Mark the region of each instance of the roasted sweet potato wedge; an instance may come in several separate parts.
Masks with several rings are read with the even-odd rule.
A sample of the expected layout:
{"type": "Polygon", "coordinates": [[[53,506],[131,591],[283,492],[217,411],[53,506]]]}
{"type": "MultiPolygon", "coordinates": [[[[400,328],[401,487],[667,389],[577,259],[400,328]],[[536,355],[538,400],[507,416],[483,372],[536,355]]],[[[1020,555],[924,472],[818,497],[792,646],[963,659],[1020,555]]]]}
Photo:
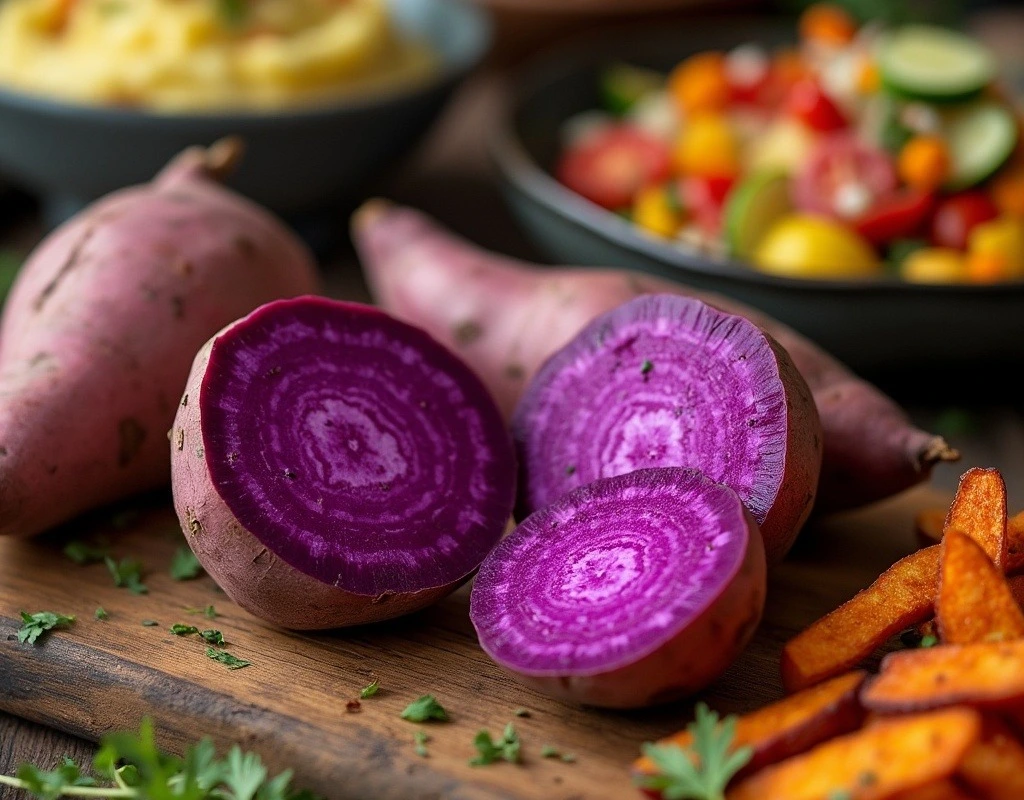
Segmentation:
{"type": "Polygon", "coordinates": [[[981,727],[980,715],[972,709],[958,708],[883,720],[859,731],[829,741],[808,752],[767,768],[747,779],[727,793],[728,800],[818,800],[835,796],[856,800],[887,800],[951,776],[967,751],[979,738],[981,727]]]}
{"type": "Polygon", "coordinates": [[[892,800],[976,800],[976,796],[960,786],[954,780],[944,779],[913,790],[896,795],[892,800]]]}
{"type": "MultiPolygon", "coordinates": [[[[848,673],[740,717],[737,721],[733,743],[735,747],[752,747],[753,756],[737,777],[753,773],[765,767],[806,751],[824,741],[859,728],[864,715],[858,700],[858,692],[866,677],[865,671],[848,673]]],[[[673,744],[686,748],[692,746],[693,738],[689,731],[684,730],[657,743],[662,745],[673,744]]],[[[645,756],[634,761],[634,774],[645,775],[657,772],[652,761],[645,756]]]]}
{"type": "Polygon", "coordinates": [[[897,562],[879,577],[872,585],[832,612],[814,623],[787,643],[783,650],[781,660],[783,682],[788,691],[797,691],[844,672],[867,658],[892,635],[931,616],[937,590],[940,546],[936,545],[915,552],[897,562]]]}
{"type": "Polygon", "coordinates": [[[993,717],[984,720],[981,738],[969,748],[960,765],[958,772],[960,779],[980,796],[993,800],[1022,800],[1024,796],[1024,746],[1004,723],[993,717]]]}
{"type": "Polygon", "coordinates": [[[944,645],[925,649],[909,650],[891,653],[883,659],[879,675],[866,683],[861,692],[861,701],[866,709],[883,712],[902,712],[923,710],[961,704],[986,708],[997,708],[1020,704],[1024,699],[1024,640],[1017,641],[959,645],[944,645]]]}
{"type": "Polygon", "coordinates": [[[920,511],[915,517],[914,524],[918,538],[924,546],[941,542],[948,510],[941,508],[932,508],[920,511]]]}
{"type": "Polygon", "coordinates": [[[971,468],[961,476],[957,492],[945,519],[944,533],[952,529],[960,530],[976,541],[999,568],[1005,570],[1008,560],[1006,493],[1005,484],[999,471],[994,469],[971,468]]]}
{"type": "Polygon", "coordinates": [[[1020,607],[1024,610],[1024,575],[1017,575],[1007,578],[1007,583],[1014,598],[1020,607]]]}
{"type": "Polygon", "coordinates": [[[1024,510],[1007,519],[1007,544],[1008,554],[1006,568],[1006,573],[1012,573],[1024,568],[1024,510]]]}
{"type": "Polygon", "coordinates": [[[957,529],[946,531],[941,548],[939,592],[935,604],[936,617],[942,642],[946,644],[969,644],[981,642],[1002,641],[1024,638],[1024,614],[1015,599],[1003,574],[974,540],[957,529]]]}

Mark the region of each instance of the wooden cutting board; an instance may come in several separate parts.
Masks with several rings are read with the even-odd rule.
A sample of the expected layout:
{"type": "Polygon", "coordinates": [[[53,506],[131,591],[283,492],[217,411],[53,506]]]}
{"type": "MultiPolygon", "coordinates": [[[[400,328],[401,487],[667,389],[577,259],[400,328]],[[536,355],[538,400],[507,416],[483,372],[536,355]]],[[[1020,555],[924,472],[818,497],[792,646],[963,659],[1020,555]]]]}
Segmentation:
{"type": "MultiPolygon", "coordinates": [[[[174,751],[207,734],[223,749],[235,741],[258,752],[276,769],[295,768],[298,783],[331,798],[550,798],[634,797],[627,770],[641,743],[678,729],[689,720],[690,706],[678,704],[650,711],[619,713],[582,709],[544,698],[504,675],[479,649],[467,617],[468,591],[464,589],[432,609],[386,625],[313,635],[270,628],[236,607],[207,577],[177,583],[167,573],[172,554],[184,541],[165,497],[138,502],[125,513],[104,513],[35,541],[0,540],[0,709],[93,740],[112,730],[136,727],[143,715],[153,716],[163,745],[174,751]],[[146,565],[146,596],[115,587],[105,565],[77,566],[60,553],[70,539],[107,540],[115,557],[136,556],[146,565]],[[482,728],[496,735],[512,720],[523,741],[524,763],[469,767],[473,736],[482,728]],[[202,641],[172,635],[168,628],[176,621],[221,629],[229,643],[228,651],[253,665],[233,672],[206,657],[202,641]],[[18,611],[50,610],[78,616],[72,628],[53,633],[39,647],[17,643],[18,611]],[[434,693],[451,714],[451,722],[418,726],[398,718],[405,705],[424,693],[434,693]],[[345,706],[375,676],[382,690],[353,713],[345,706]],[[413,735],[421,726],[431,734],[427,759],[415,755],[413,735]],[[541,747],[549,744],[576,756],[575,764],[540,757],[541,747]],[[219,615],[212,623],[184,610],[213,603],[219,615]],[[93,619],[97,605],[110,613],[107,622],[93,619]],[[529,717],[513,715],[522,707],[529,717]]],[[[869,583],[889,564],[915,548],[912,517],[920,508],[948,503],[948,496],[920,488],[884,505],[814,524],[787,561],[772,572],[765,619],[746,654],[701,698],[724,712],[745,712],[781,695],[777,654],[789,636],[869,583]]]]}

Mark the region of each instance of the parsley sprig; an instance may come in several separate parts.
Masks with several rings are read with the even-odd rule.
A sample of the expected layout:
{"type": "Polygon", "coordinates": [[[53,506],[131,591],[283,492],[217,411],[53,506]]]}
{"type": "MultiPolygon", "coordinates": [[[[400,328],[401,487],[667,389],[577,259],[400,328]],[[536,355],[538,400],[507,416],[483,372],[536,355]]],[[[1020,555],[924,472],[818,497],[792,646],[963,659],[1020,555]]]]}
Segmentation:
{"type": "Polygon", "coordinates": [[[129,589],[133,594],[148,594],[148,588],[141,582],[144,568],[142,562],[137,559],[129,557],[122,559],[118,562],[109,556],[105,556],[104,561],[114,580],[115,586],[129,589]]]}
{"type": "Polygon", "coordinates": [[[410,703],[401,713],[401,718],[416,723],[422,723],[430,720],[445,721],[449,719],[447,712],[432,694],[427,694],[410,703]]]}
{"type": "Polygon", "coordinates": [[[519,763],[521,759],[521,741],[511,721],[506,726],[500,739],[493,741],[490,734],[486,729],[478,732],[474,739],[474,745],[479,754],[469,761],[470,766],[478,766],[489,765],[501,759],[511,763],[519,763]]]}
{"type": "Polygon", "coordinates": [[[733,748],[737,717],[731,716],[720,721],[718,713],[710,710],[706,704],[700,702],[695,708],[695,720],[687,728],[693,739],[692,745],[685,749],[677,745],[659,745],[646,743],[642,751],[654,762],[660,774],[640,777],[637,782],[642,788],[658,790],[665,800],[724,800],[726,787],[734,775],[749,762],[753,752],[749,747],[733,748]]]}
{"type": "Polygon", "coordinates": [[[190,580],[199,577],[203,572],[202,566],[192,550],[185,546],[180,546],[176,550],[171,562],[169,570],[170,575],[173,580],[178,581],[190,580]]]}
{"type": "Polygon", "coordinates": [[[31,614],[21,610],[20,615],[24,625],[18,630],[17,636],[19,643],[35,644],[40,637],[53,629],[66,627],[75,622],[76,617],[48,611],[43,611],[31,614]]]}
{"type": "Polygon", "coordinates": [[[143,720],[138,733],[116,733],[105,737],[93,763],[93,770],[106,784],[101,786],[97,779],[83,775],[79,765],[67,758],[52,772],[28,764],[20,766],[15,777],[0,775],[0,784],[23,790],[42,800],[54,800],[60,797],[126,798],[144,800],[164,800],[168,798],[186,798],[190,800],[316,800],[315,795],[291,788],[292,770],[287,770],[272,778],[258,755],[233,747],[224,759],[218,759],[212,741],[207,737],[189,748],[182,759],[161,752],[156,746],[152,722],[148,718],[143,720]]]}

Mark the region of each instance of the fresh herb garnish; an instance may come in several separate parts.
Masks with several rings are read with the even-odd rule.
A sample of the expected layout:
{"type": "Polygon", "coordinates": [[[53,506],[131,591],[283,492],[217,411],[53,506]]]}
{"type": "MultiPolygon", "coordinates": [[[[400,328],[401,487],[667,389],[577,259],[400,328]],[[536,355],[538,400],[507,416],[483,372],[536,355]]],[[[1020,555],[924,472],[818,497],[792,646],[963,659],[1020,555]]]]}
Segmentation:
{"type": "Polygon", "coordinates": [[[66,627],[75,622],[75,616],[46,611],[39,612],[31,615],[24,611],[20,611],[23,624],[17,633],[19,643],[35,644],[40,637],[52,630],[66,627]]]}
{"type": "Polygon", "coordinates": [[[222,650],[217,650],[212,647],[206,647],[206,656],[211,659],[225,665],[230,670],[235,670],[250,666],[252,662],[238,658],[227,652],[222,650]]]}
{"type": "Polygon", "coordinates": [[[102,607],[97,607],[94,613],[94,616],[96,620],[104,621],[109,619],[109,615],[107,611],[102,607]]]}
{"type": "Polygon", "coordinates": [[[575,754],[570,753],[566,753],[561,755],[560,760],[564,763],[576,763],[576,758],[575,754]]]}
{"type": "Polygon", "coordinates": [[[107,551],[103,548],[96,547],[80,541],[71,541],[64,546],[63,552],[66,557],[77,564],[82,565],[86,565],[103,561],[107,555],[107,551]]]}
{"type": "Polygon", "coordinates": [[[658,768],[660,774],[640,777],[637,782],[642,788],[658,790],[665,800],[724,800],[726,787],[731,779],[751,758],[753,751],[750,747],[733,748],[737,720],[733,715],[719,722],[719,713],[710,711],[706,704],[700,702],[695,708],[695,721],[686,728],[693,739],[693,744],[685,749],[677,745],[659,745],[648,743],[643,746],[643,752],[658,768]]]}
{"type": "Polygon", "coordinates": [[[378,694],[380,687],[379,679],[374,679],[371,683],[361,689],[360,694],[360,699],[365,699],[370,698],[378,694]]]}
{"type": "Polygon", "coordinates": [[[226,643],[221,631],[213,629],[207,629],[199,632],[200,637],[209,644],[217,646],[224,646],[226,643]]]}
{"type": "Polygon", "coordinates": [[[155,627],[159,626],[159,622],[155,620],[147,619],[141,622],[142,626],[147,627],[155,627]]]}
{"type": "Polygon", "coordinates": [[[642,363],[640,370],[641,375],[647,376],[654,368],[654,364],[649,360],[645,359],[642,363]]]}
{"type": "Polygon", "coordinates": [[[190,548],[182,546],[177,548],[171,562],[170,569],[170,575],[175,581],[180,581],[193,579],[201,575],[203,571],[199,561],[190,548]]]}
{"type": "Polygon", "coordinates": [[[426,744],[430,741],[430,736],[423,730],[417,730],[414,735],[415,751],[417,755],[424,758],[428,757],[429,753],[426,744]]]}
{"type": "Polygon", "coordinates": [[[521,759],[521,744],[518,734],[510,721],[506,726],[500,739],[494,742],[487,730],[482,730],[474,737],[474,744],[479,754],[468,762],[472,766],[478,766],[489,765],[501,759],[511,763],[519,763],[521,759]]]}
{"type": "Polygon", "coordinates": [[[104,561],[114,580],[115,586],[129,589],[134,594],[146,594],[149,590],[142,582],[143,566],[140,560],[133,558],[125,558],[116,563],[113,558],[106,556],[104,561]]]}
{"type": "Polygon", "coordinates": [[[555,747],[551,745],[546,745],[542,747],[540,754],[542,758],[561,758],[561,752],[555,747]]]}
{"type": "Polygon", "coordinates": [[[170,632],[175,635],[180,636],[185,636],[199,633],[199,627],[179,623],[175,623],[170,628],[170,632]]]}
{"type": "Polygon", "coordinates": [[[938,644],[938,640],[937,635],[929,634],[922,637],[917,647],[924,648],[930,648],[935,646],[938,644]]]}
{"type": "Polygon", "coordinates": [[[218,13],[227,24],[234,26],[242,24],[245,20],[247,16],[247,5],[246,0],[217,0],[218,13]]]}
{"type": "Polygon", "coordinates": [[[449,721],[448,714],[432,694],[427,694],[410,703],[401,713],[400,717],[412,722],[421,723],[430,720],[449,721]]]}
{"type": "Polygon", "coordinates": [[[176,797],[185,800],[316,800],[316,795],[291,788],[292,770],[287,770],[272,778],[258,755],[243,752],[235,745],[223,759],[218,759],[212,741],[207,737],[188,748],[182,759],[169,755],[157,749],[151,720],[144,718],[138,733],[115,733],[105,737],[93,763],[94,772],[108,785],[99,787],[96,779],[82,775],[82,769],[71,759],[65,758],[60,766],[51,772],[29,765],[20,766],[16,777],[0,775],[0,785],[24,790],[43,800],[54,800],[59,797],[98,797],[146,800],[169,800],[176,797]]]}
{"type": "Polygon", "coordinates": [[[185,607],[185,613],[190,614],[201,614],[209,619],[213,619],[220,615],[218,613],[215,609],[214,605],[208,605],[204,608],[185,607]]]}

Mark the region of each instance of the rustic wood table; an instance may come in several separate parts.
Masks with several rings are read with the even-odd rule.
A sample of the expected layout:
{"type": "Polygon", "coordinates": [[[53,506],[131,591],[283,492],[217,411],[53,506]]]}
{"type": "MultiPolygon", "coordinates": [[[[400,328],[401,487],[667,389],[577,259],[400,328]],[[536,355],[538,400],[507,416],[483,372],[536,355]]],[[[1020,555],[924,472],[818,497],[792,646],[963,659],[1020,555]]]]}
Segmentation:
{"type": "MultiPolygon", "coordinates": [[[[486,246],[521,256],[536,256],[504,208],[486,163],[482,136],[501,96],[495,78],[484,75],[467,84],[424,144],[411,157],[395,167],[393,175],[379,186],[380,193],[428,210],[449,225],[486,246]]],[[[945,375],[905,376],[898,382],[888,381],[885,387],[907,404],[919,421],[945,434],[964,452],[963,466],[995,466],[1006,475],[1012,509],[1024,508],[1024,426],[1020,398],[1010,392],[1011,381],[998,372],[967,373],[957,370],[945,375]]],[[[11,774],[21,762],[30,761],[50,768],[64,755],[87,760],[95,749],[91,743],[0,713],[0,773],[11,774]]],[[[27,248],[39,235],[38,225],[25,198],[0,199],[0,247],[27,248]]],[[[359,299],[366,296],[351,249],[344,243],[328,260],[325,268],[337,294],[359,299]]],[[[955,467],[942,470],[935,478],[936,486],[952,491],[960,470],[955,467]]],[[[338,213],[337,227],[344,230],[344,214],[338,213]]],[[[0,798],[15,796],[0,787],[0,798]]]]}

